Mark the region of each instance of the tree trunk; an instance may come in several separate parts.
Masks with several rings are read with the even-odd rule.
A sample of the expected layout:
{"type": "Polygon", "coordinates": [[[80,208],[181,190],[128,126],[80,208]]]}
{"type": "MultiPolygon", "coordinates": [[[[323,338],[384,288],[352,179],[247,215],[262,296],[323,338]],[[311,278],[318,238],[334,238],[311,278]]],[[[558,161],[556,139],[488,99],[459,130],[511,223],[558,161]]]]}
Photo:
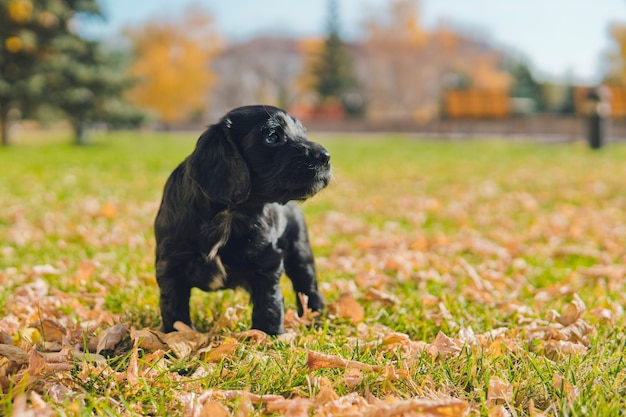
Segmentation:
{"type": "Polygon", "coordinates": [[[82,120],[73,120],[72,124],[75,135],[74,145],[81,146],[88,145],[89,143],[88,127],[86,122],[82,120]]]}
{"type": "Polygon", "coordinates": [[[9,115],[10,111],[10,107],[7,103],[3,105],[0,105],[0,131],[1,143],[3,147],[9,146],[10,144],[9,130],[10,124],[9,115]]]}

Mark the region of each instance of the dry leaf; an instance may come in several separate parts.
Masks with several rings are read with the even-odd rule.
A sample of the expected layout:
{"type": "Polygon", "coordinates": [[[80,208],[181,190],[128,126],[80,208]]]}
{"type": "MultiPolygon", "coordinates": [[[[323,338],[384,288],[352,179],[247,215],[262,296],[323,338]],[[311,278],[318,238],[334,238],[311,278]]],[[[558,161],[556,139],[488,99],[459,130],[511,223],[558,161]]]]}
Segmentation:
{"type": "Polygon", "coordinates": [[[9,345],[0,344],[0,355],[5,357],[16,364],[21,365],[25,364],[29,362],[29,354],[23,350],[15,346],[9,345]]]}
{"type": "Polygon", "coordinates": [[[400,305],[400,302],[399,298],[392,294],[370,287],[364,295],[364,299],[371,301],[378,301],[388,305],[400,305]]]}
{"type": "Polygon", "coordinates": [[[363,410],[367,408],[368,404],[366,400],[356,393],[351,393],[344,396],[340,397],[333,401],[323,404],[317,408],[317,414],[324,416],[339,416],[360,415],[363,410]]]}
{"type": "Polygon", "coordinates": [[[562,314],[555,319],[561,324],[567,326],[572,324],[581,318],[586,308],[584,303],[577,294],[573,294],[573,300],[565,306],[562,314]]]}
{"type": "Polygon", "coordinates": [[[43,319],[41,322],[37,323],[40,326],[34,325],[39,328],[43,337],[46,342],[55,342],[62,343],[66,334],[67,334],[67,329],[60,324],[53,320],[49,319],[43,319]]]}
{"type": "Polygon", "coordinates": [[[315,398],[315,403],[319,405],[319,404],[323,404],[337,400],[339,397],[335,391],[330,387],[326,386],[327,387],[322,387],[319,392],[315,398]]]}
{"type": "Polygon", "coordinates": [[[188,331],[178,331],[167,333],[162,335],[162,340],[180,360],[191,355],[195,351],[207,345],[210,335],[200,333],[193,330],[188,331]]]}
{"type": "Polygon", "coordinates": [[[90,260],[84,260],[79,263],[77,271],[74,278],[75,283],[81,284],[87,282],[95,271],[97,266],[96,263],[90,260]]]}
{"type": "Polygon", "coordinates": [[[433,356],[437,356],[439,355],[445,357],[457,355],[462,351],[463,342],[453,339],[447,336],[443,333],[439,332],[432,344],[427,347],[426,351],[433,356]]]}
{"type": "Polygon", "coordinates": [[[126,373],[127,380],[131,387],[137,387],[139,384],[139,378],[138,355],[138,348],[136,344],[133,348],[126,373]]]}
{"type": "Polygon", "coordinates": [[[351,323],[355,324],[363,320],[364,316],[364,311],[360,304],[349,294],[342,294],[336,302],[328,306],[329,313],[337,317],[342,318],[347,318],[351,323]]]}
{"type": "Polygon", "coordinates": [[[305,398],[282,399],[270,402],[266,406],[266,410],[271,413],[278,413],[282,416],[289,417],[310,417],[309,411],[314,405],[313,401],[305,398]]]}
{"type": "Polygon", "coordinates": [[[248,341],[254,341],[255,343],[262,344],[269,340],[268,334],[260,330],[254,329],[249,330],[238,333],[233,333],[231,336],[236,339],[248,341]]]}
{"type": "Polygon", "coordinates": [[[158,350],[162,350],[166,348],[166,344],[163,342],[162,337],[163,333],[148,328],[137,330],[134,328],[130,328],[130,336],[132,341],[134,345],[148,351],[153,352],[158,350]]]}
{"type": "Polygon", "coordinates": [[[241,390],[210,390],[205,392],[207,395],[225,400],[230,401],[246,396],[252,404],[268,403],[276,401],[280,401],[286,399],[280,395],[271,395],[273,394],[262,395],[254,394],[247,391],[241,390]]]}
{"type": "Polygon", "coordinates": [[[411,343],[411,341],[408,335],[403,333],[396,332],[386,333],[383,338],[382,343],[383,346],[394,345],[396,344],[407,345],[411,343]]]}
{"type": "Polygon", "coordinates": [[[236,411],[233,415],[233,417],[249,417],[253,409],[252,403],[249,397],[249,393],[243,391],[239,405],[236,411]]]}
{"type": "Polygon", "coordinates": [[[567,341],[559,340],[551,340],[546,342],[544,348],[547,356],[551,358],[560,358],[569,356],[574,355],[582,355],[586,353],[588,349],[585,345],[579,343],[575,343],[567,341]]]}
{"type": "Polygon", "coordinates": [[[206,362],[219,362],[229,355],[236,351],[236,349],[242,345],[232,338],[226,338],[222,343],[222,344],[214,348],[204,348],[199,350],[198,353],[202,355],[202,360],[206,362]]]}
{"type": "Polygon", "coordinates": [[[508,404],[512,402],[514,389],[512,385],[508,382],[496,377],[492,377],[489,381],[487,400],[491,402],[496,403],[504,402],[508,404]]]}
{"type": "Polygon", "coordinates": [[[99,335],[99,340],[97,346],[96,353],[101,353],[104,349],[109,351],[114,350],[117,345],[129,334],[130,325],[127,323],[121,323],[107,329],[99,335]]]}
{"type": "Polygon", "coordinates": [[[465,415],[468,408],[468,403],[458,399],[448,398],[450,399],[420,399],[404,400],[387,403],[379,403],[364,411],[361,415],[364,417],[392,417],[408,415],[435,417],[455,417],[465,415]]]}
{"type": "Polygon", "coordinates": [[[311,370],[324,369],[345,369],[349,368],[358,369],[366,371],[380,371],[386,368],[382,366],[371,365],[356,361],[351,360],[347,360],[338,356],[330,355],[309,351],[307,354],[306,366],[311,370]]]}
{"type": "Polygon", "coordinates": [[[591,334],[595,329],[582,320],[579,319],[575,322],[565,327],[561,328],[554,328],[550,329],[549,333],[549,337],[553,339],[559,340],[563,340],[573,342],[579,342],[587,345],[589,342],[587,336],[591,334]]]}
{"type": "Polygon", "coordinates": [[[226,407],[219,403],[215,402],[208,401],[203,404],[198,411],[198,412],[193,414],[194,417],[230,417],[230,411],[226,407]]]}
{"type": "Polygon", "coordinates": [[[361,370],[353,368],[349,368],[345,370],[344,375],[342,379],[348,388],[352,389],[361,383],[363,379],[363,374],[361,370]]]}

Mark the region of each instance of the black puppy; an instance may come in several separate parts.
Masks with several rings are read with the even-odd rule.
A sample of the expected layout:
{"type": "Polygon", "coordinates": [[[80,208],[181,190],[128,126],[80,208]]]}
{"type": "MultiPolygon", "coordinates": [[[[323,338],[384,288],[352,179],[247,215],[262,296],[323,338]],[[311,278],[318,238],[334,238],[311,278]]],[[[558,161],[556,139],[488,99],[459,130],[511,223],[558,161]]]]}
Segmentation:
{"type": "MultiPolygon", "coordinates": [[[[166,183],[160,208],[155,221],[156,251],[156,275],[160,290],[160,304],[164,332],[172,331],[176,320],[191,325],[189,303],[191,288],[196,287],[206,291],[228,288],[243,287],[250,293],[253,306],[252,327],[273,335],[283,333],[283,299],[279,280],[284,271],[291,280],[295,291],[308,296],[308,307],[318,312],[325,306],[318,290],[313,256],[302,211],[291,200],[306,200],[328,185],[331,176],[330,155],[321,145],[308,141],[302,124],[279,108],[268,106],[245,106],[231,111],[201,135],[193,152],[173,172],[166,183]]],[[[298,298],[298,308],[301,313],[303,308],[298,298]]]]}

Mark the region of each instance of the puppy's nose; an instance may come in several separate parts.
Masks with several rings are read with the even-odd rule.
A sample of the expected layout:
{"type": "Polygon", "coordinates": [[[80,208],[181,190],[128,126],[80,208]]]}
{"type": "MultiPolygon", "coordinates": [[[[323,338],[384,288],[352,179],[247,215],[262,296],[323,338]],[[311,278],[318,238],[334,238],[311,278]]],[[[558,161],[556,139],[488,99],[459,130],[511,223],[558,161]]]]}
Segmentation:
{"type": "Polygon", "coordinates": [[[314,155],[317,160],[324,164],[328,164],[331,156],[329,152],[325,149],[321,149],[314,155]]]}

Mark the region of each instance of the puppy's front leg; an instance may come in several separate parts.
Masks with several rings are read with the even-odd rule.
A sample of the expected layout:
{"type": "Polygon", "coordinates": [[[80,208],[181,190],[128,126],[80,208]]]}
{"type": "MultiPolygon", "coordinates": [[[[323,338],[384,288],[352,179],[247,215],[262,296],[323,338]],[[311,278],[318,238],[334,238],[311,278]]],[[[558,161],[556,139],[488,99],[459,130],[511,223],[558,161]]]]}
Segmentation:
{"type": "Polygon", "coordinates": [[[282,291],[279,282],[279,277],[273,277],[269,279],[265,277],[258,277],[252,284],[250,290],[253,305],[252,320],[252,328],[261,330],[270,335],[278,335],[284,333],[284,326],[283,322],[284,314],[284,307],[282,291]]]}
{"type": "MultiPolygon", "coordinates": [[[[314,261],[314,257],[305,230],[294,244],[284,261],[285,270],[286,274],[292,282],[293,288],[296,294],[301,293],[308,297],[307,307],[314,311],[322,311],[324,308],[324,301],[318,289],[314,261]]],[[[297,304],[299,316],[303,314],[303,307],[301,303],[300,297],[297,297],[297,304]]]]}
{"type": "Polygon", "coordinates": [[[174,331],[174,322],[179,321],[191,326],[189,303],[191,288],[184,283],[176,280],[171,277],[164,277],[161,275],[157,275],[157,279],[160,287],[160,306],[162,318],[162,329],[165,333],[174,331]]]}

